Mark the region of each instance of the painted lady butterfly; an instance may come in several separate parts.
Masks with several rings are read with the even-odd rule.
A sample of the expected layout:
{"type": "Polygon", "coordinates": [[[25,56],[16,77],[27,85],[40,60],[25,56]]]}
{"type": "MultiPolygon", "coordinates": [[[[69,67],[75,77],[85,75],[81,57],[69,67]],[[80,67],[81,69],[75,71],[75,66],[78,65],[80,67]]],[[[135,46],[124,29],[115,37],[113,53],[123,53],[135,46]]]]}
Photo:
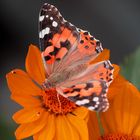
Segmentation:
{"type": "Polygon", "coordinates": [[[100,111],[104,111],[108,108],[109,104],[106,95],[107,90],[109,86],[113,79],[113,67],[109,60],[100,62],[95,64],[89,64],[91,60],[95,59],[103,50],[100,41],[91,36],[89,32],[81,30],[70,23],[64,19],[60,13],[57,8],[52,5],[45,3],[42,7],[40,12],[39,19],[39,33],[40,43],[44,64],[46,71],[46,80],[44,84],[44,88],[56,88],[57,92],[63,96],[74,102],[78,105],[87,107],[90,110],[100,111]]]}

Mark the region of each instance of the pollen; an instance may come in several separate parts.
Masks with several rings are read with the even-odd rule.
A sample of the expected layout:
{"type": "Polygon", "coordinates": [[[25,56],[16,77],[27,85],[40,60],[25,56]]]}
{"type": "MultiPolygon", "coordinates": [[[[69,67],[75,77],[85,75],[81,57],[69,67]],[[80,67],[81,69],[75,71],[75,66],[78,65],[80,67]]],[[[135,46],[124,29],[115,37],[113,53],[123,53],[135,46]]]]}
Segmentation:
{"type": "Polygon", "coordinates": [[[65,114],[73,112],[77,107],[77,105],[71,101],[59,94],[57,92],[55,88],[52,88],[44,91],[42,95],[43,107],[47,109],[47,111],[51,112],[51,113],[64,115],[65,114]]]}
{"type": "Polygon", "coordinates": [[[110,134],[108,135],[103,136],[98,140],[139,140],[140,138],[136,136],[129,134],[131,135],[123,134],[110,134]]]}

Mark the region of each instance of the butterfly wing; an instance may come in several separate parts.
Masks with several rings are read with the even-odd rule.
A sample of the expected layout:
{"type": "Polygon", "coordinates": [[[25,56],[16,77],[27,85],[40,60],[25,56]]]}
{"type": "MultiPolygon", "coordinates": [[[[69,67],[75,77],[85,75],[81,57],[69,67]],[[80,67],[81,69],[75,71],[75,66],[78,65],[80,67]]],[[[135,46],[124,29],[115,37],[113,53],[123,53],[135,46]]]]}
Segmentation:
{"type": "Polygon", "coordinates": [[[74,102],[78,105],[81,105],[86,107],[91,110],[100,111],[106,111],[109,105],[106,95],[108,88],[113,79],[113,67],[109,61],[104,61],[96,64],[90,65],[82,72],[78,74],[72,78],[67,81],[64,82],[59,85],[58,85],[57,89],[60,94],[74,102]]]}
{"type": "Polygon", "coordinates": [[[76,103],[77,105],[86,107],[87,108],[90,110],[95,111],[106,111],[107,108],[108,110],[109,105],[108,101],[106,97],[106,93],[108,88],[106,82],[101,80],[92,80],[84,83],[80,83],[72,86],[68,88],[64,88],[58,89],[58,91],[60,94],[63,93],[62,95],[72,101],[76,103]]]}
{"type": "MultiPolygon", "coordinates": [[[[99,62],[95,64],[86,65],[88,64],[81,65],[81,68],[78,64],[78,67],[70,68],[72,69],[67,70],[70,76],[69,76],[70,78],[65,81],[60,83],[60,84],[57,85],[60,86],[68,87],[68,86],[77,84],[79,82],[86,82],[94,79],[95,80],[101,80],[106,82],[108,86],[109,86],[113,79],[113,73],[114,69],[109,60],[105,61],[99,62]]],[[[63,72],[63,75],[65,75],[65,72],[63,72]]]]}
{"type": "Polygon", "coordinates": [[[45,3],[42,7],[40,12],[39,19],[39,36],[41,49],[43,52],[42,54],[48,69],[48,73],[50,74],[53,72],[53,68],[65,57],[68,52],[78,41],[80,37],[79,32],[78,32],[76,27],[68,22],[64,20],[57,8],[52,5],[45,3]]]}
{"type": "Polygon", "coordinates": [[[46,67],[46,72],[47,70],[48,75],[62,71],[69,66],[74,64],[84,63],[90,60],[90,59],[94,59],[102,50],[101,43],[92,36],[91,36],[89,32],[79,29],[64,19],[60,13],[57,8],[52,5],[45,3],[42,7],[40,12],[39,19],[39,35],[41,50],[44,52],[42,53],[46,67]]]}

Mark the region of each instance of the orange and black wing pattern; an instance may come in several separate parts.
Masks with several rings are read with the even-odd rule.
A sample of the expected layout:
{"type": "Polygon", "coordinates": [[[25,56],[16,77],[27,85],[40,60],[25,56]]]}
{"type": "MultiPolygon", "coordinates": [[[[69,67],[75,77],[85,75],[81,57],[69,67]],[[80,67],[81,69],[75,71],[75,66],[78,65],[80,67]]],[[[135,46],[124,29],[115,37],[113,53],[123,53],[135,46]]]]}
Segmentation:
{"type": "Polygon", "coordinates": [[[61,84],[61,89],[63,92],[63,94],[61,94],[77,104],[78,105],[86,107],[90,110],[101,111],[105,111],[108,109],[109,105],[107,98],[107,91],[109,86],[113,79],[113,67],[109,61],[105,61],[92,65],[88,66],[85,70],[73,78],[66,82],[61,84]]]}
{"type": "Polygon", "coordinates": [[[79,32],[78,32],[76,27],[65,20],[60,13],[57,8],[52,5],[45,3],[42,7],[40,12],[39,19],[39,34],[41,50],[43,51],[43,55],[45,60],[47,64],[54,64],[55,61],[60,61],[68,52],[73,45],[79,40],[80,36],[79,32]]]}
{"type": "Polygon", "coordinates": [[[108,88],[105,81],[99,80],[94,80],[90,81],[87,81],[89,82],[82,83],[75,85],[72,86],[63,90],[65,91],[63,92],[65,96],[66,97],[70,100],[76,103],[77,105],[86,107],[90,110],[95,111],[106,111],[108,109],[109,105],[106,95],[107,90],[108,88]]]}

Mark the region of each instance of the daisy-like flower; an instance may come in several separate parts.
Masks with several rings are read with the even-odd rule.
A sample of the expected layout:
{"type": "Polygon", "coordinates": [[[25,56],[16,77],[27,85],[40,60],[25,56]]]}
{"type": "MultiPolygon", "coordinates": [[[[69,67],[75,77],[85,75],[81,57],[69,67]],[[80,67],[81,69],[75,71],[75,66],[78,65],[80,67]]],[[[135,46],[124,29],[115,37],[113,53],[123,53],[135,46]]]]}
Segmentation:
{"type": "Polygon", "coordinates": [[[96,122],[99,122],[97,118],[96,113],[92,112],[91,111],[89,116],[93,119],[90,119],[89,120],[89,125],[92,121],[96,125],[91,126],[91,124],[89,127],[90,139],[93,140],[140,140],[140,93],[136,88],[136,87],[119,75],[118,74],[111,85],[110,85],[108,93],[108,98],[110,103],[110,107],[107,112],[101,113],[100,113],[98,117],[100,116],[100,125],[96,122]],[[101,126],[104,131],[101,132],[101,126]],[[90,131],[91,129],[94,131],[90,131]]]}
{"type": "Polygon", "coordinates": [[[15,133],[17,139],[23,139],[28,137],[33,136],[34,140],[66,140],[70,138],[72,140],[88,140],[87,117],[88,119],[88,110],[83,107],[79,107],[72,102],[61,96],[60,96],[58,102],[57,94],[56,90],[45,90],[42,88],[42,84],[45,80],[45,73],[43,64],[40,51],[37,47],[31,45],[29,48],[28,54],[26,58],[26,72],[19,69],[15,69],[6,75],[7,80],[11,93],[11,98],[23,107],[23,109],[17,112],[13,115],[13,119],[20,125],[17,129],[15,133]],[[61,104],[61,111],[60,108],[60,102],[61,104]]]}

